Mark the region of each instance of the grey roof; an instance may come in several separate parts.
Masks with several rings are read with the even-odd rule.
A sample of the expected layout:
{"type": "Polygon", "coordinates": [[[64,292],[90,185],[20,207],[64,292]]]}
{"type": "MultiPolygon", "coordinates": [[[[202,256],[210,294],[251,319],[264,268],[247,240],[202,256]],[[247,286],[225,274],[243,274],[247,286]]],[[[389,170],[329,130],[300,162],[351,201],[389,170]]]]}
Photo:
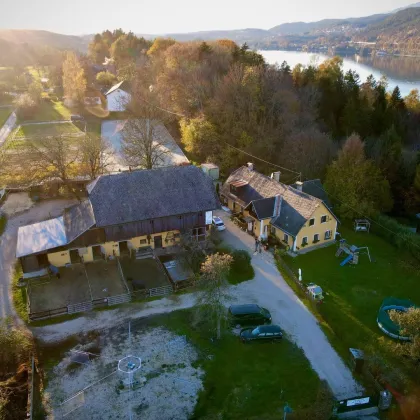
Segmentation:
{"type": "Polygon", "coordinates": [[[184,166],[162,168],[123,173],[114,175],[101,176],[92,187],[90,191],[90,198],[97,226],[100,227],[189,213],[214,210],[220,206],[212,180],[200,168],[190,165],[184,166]]]}
{"type": "Polygon", "coordinates": [[[250,202],[264,198],[274,197],[276,195],[281,195],[286,191],[286,186],[254,170],[251,170],[247,167],[243,166],[232,173],[228,178],[221,190],[222,194],[231,198],[243,206],[246,207],[250,202]],[[230,191],[230,183],[235,181],[246,181],[247,185],[238,188],[236,194],[232,194],[230,191]]]}
{"type": "Polygon", "coordinates": [[[260,219],[270,217],[266,215],[273,214],[274,198],[277,194],[282,197],[279,216],[271,220],[272,224],[292,235],[296,236],[304,224],[321,204],[321,200],[318,198],[279,182],[247,167],[243,166],[232,173],[222,188],[221,193],[246,207],[252,202],[256,213],[260,219]],[[247,182],[247,185],[237,188],[236,194],[230,193],[230,183],[243,180],[247,182]]]}
{"type": "Polygon", "coordinates": [[[131,91],[129,83],[126,81],[122,81],[118,83],[110,88],[108,92],[105,93],[105,97],[106,96],[119,89],[120,89],[126,92],[130,93],[131,91]]]}
{"type": "Polygon", "coordinates": [[[95,225],[95,220],[92,207],[90,202],[91,201],[87,200],[79,204],[71,207],[65,210],[64,215],[64,223],[66,232],[67,242],[70,243],[82,234],[95,225]]]}
{"type": "Polygon", "coordinates": [[[274,213],[275,197],[271,197],[264,199],[256,200],[252,202],[253,207],[256,214],[260,220],[272,217],[274,213]]]}
{"type": "MultiPolygon", "coordinates": [[[[318,198],[323,201],[326,206],[330,208],[331,208],[331,203],[327,194],[323,187],[322,182],[318,179],[313,179],[315,180],[310,180],[304,181],[302,187],[302,191],[313,196],[318,198]]],[[[293,187],[296,188],[296,184],[293,185],[293,187]]]]}
{"type": "Polygon", "coordinates": [[[300,230],[307,220],[304,216],[299,213],[294,207],[287,202],[283,200],[281,207],[280,215],[278,217],[271,220],[272,225],[281,229],[292,236],[296,236],[300,230]]]}

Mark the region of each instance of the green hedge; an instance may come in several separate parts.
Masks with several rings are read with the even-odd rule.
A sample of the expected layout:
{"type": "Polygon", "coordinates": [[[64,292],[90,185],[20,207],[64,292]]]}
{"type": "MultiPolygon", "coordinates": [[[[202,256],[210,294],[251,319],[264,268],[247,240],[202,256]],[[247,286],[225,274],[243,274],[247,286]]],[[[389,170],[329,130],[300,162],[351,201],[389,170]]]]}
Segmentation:
{"type": "Polygon", "coordinates": [[[420,235],[414,233],[406,226],[399,223],[394,219],[384,215],[379,215],[374,220],[379,224],[373,223],[371,230],[377,235],[385,239],[399,249],[407,250],[413,257],[420,261],[420,235]]]}
{"type": "Polygon", "coordinates": [[[251,257],[249,253],[245,250],[234,250],[230,247],[222,244],[216,248],[216,252],[224,254],[228,254],[232,256],[233,260],[230,271],[228,276],[228,280],[230,284],[238,284],[244,281],[250,280],[254,278],[255,274],[254,270],[251,263],[251,257]]]}

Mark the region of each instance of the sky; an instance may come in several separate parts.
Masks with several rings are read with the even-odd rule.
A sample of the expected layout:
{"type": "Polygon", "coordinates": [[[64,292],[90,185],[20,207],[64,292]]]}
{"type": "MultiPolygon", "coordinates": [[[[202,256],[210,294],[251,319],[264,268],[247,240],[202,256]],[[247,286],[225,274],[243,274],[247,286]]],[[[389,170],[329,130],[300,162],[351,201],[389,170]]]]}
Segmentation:
{"type": "Polygon", "coordinates": [[[417,0],[353,0],[349,1],[325,0],[212,0],[203,2],[198,0],[1,0],[3,9],[0,15],[0,29],[39,29],[66,34],[76,35],[97,33],[107,29],[121,28],[126,31],[130,30],[136,33],[151,34],[181,33],[208,30],[255,28],[268,29],[281,23],[299,21],[314,21],[326,18],[341,18],[365,16],[372,14],[387,12],[413,3],[417,0]]]}

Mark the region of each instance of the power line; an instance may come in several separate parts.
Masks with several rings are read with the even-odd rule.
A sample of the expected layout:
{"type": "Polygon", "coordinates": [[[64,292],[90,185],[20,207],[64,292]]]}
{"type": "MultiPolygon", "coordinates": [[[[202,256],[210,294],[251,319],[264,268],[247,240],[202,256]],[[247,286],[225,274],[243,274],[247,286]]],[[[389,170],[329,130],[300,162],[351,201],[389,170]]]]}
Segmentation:
{"type": "MultiPolygon", "coordinates": [[[[326,192],[324,188],[317,185],[313,183],[314,186],[327,194],[337,201],[338,201],[342,204],[344,204],[353,211],[367,219],[371,222],[376,224],[382,228],[393,234],[398,236],[407,242],[416,247],[420,249],[420,246],[409,240],[398,233],[393,231],[375,220],[367,216],[330,194],[326,192]]],[[[292,183],[302,179],[302,173],[281,166],[265,160],[254,155],[244,151],[226,142],[223,142],[228,146],[234,149],[255,159],[270,165],[274,167],[282,169],[298,175],[297,179],[294,181],[292,183]]],[[[145,102],[154,107],[165,112],[185,118],[189,118],[187,116],[162,108],[151,103],[142,98],[141,99],[145,102]]]]}
{"type": "Polygon", "coordinates": [[[298,172],[281,166],[265,160],[249,153],[242,150],[226,142],[223,142],[227,145],[232,148],[253,158],[275,167],[288,171],[292,173],[297,174],[301,179],[301,172],[298,172]]]}

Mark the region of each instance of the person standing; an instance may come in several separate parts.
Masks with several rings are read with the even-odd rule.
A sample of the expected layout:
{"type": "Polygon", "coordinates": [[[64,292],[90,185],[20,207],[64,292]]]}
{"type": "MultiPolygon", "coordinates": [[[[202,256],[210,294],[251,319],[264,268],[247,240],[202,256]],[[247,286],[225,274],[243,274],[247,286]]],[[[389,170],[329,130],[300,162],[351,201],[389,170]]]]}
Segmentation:
{"type": "Polygon", "coordinates": [[[258,251],[259,246],[259,242],[258,237],[255,237],[255,249],[254,253],[257,253],[258,251]]]}

